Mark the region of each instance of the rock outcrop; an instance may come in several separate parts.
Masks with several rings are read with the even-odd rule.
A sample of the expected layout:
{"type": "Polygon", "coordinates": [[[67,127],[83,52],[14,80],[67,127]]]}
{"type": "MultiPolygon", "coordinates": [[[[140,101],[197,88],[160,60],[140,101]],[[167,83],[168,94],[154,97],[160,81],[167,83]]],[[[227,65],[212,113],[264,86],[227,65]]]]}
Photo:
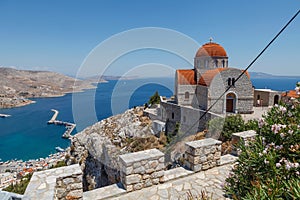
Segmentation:
{"type": "MultiPolygon", "coordinates": [[[[143,116],[143,108],[139,107],[133,109],[128,110],[124,113],[103,120],[87,128],[81,132],[76,134],[71,140],[71,145],[68,158],[68,164],[75,163],[79,163],[84,173],[83,176],[83,185],[85,191],[115,183],[120,181],[119,159],[119,155],[137,150],[133,144],[138,139],[143,139],[147,142],[150,137],[156,144],[159,139],[152,135],[151,120],[147,117],[143,116]]],[[[140,148],[144,149],[148,147],[144,146],[140,148]]],[[[153,148],[150,144],[149,148],[153,148]]]]}

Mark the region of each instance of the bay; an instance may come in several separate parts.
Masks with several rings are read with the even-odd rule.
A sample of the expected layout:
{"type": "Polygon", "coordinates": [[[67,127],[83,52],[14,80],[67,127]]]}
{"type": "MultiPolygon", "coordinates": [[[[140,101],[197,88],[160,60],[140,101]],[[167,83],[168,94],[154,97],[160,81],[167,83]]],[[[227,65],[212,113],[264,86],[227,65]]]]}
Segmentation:
{"type": "MultiPolygon", "coordinates": [[[[65,148],[69,145],[69,140],[60,138],[66,129],[62,126],[48,125],[47,121],[52,117],[53,113],[50,109],[55,109],[59,111],[58,119],[63,121],[74,122],[72,111],[72,94],[66,94],[65,96],[52,98],[41,98],[33,99],[37,103],[22,107],[9,109],[0,109],[0,113],[8,114],[13,116],[6,118],[0,118],[0,158],[3,161],[14,159],[21,159],[25,160],[43,157],[55,152],[55,147],[58,146],[65,148]]],[[[91,98],[95,94],[95,108],[97,120],[101,120],[115,114],[122,113],[127,109],[136,106],[143,105],[156,90],[160,95],[170,97],[174,92],[174,78],[153,78],[151,79],[144,79],[112,81],[105,83],[98,84],[96,91],[92,90],[87,90],[78,94],[82,99],[78,106],[85,106],[85,98],[91,98]]],[[[299,78],[270,78],[266,79],[251,79],[255,88],[265,88],[283,91],[294,89],[295,85],[299,78]]],[[[80,120],[81,126],[75,129],[73,134],[92,124],[88,117],[87,117],[80,120]]],[[[88,116],[90,113],[82,113],[83,115],[88,116]]]]}

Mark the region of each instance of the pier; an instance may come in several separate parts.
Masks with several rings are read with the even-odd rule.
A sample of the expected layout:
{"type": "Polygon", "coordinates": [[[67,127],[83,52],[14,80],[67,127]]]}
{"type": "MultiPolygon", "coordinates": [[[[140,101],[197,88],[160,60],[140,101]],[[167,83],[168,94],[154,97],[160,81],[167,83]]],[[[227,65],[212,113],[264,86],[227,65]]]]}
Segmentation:
{"type": "Polygon", "coordinates": [[[60,112],[54,109],[52,109],[50,110],[54,112],[54,113],[52,117],[47,123],[50,124],[65,126],[66,130],[62,136],[62,137],[67,139],[71,137],[71,133],[72,133],[76,126],[76,124],[68,122],[60,121],[61,120],[56,120],[57,117],[59,113],[60,112]]]}
{"type": "Polygon", "coordinates": [[[12,116],[10,115],[4,114],[0,114],[0,118],[6,118],[12,116]]]}
{"type": "Polygon", "coordinates": [[[54,112],[54,113],[52,117],[48,122],[48,124],[50,124],[54,123],[55,120],[56,122],[56,119],[59,113],[60,112],[54,109],[52,109],[50,110],[54,112]]]}

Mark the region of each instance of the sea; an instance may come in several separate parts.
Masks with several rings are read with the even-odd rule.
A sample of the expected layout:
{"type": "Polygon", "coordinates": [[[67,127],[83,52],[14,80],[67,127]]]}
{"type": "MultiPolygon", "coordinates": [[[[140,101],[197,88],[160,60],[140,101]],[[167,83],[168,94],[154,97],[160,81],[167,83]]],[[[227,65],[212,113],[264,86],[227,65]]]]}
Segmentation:
{"type": "MultiPolygon", "coordinates": [[[[36,103],[21,107],[8,109],[0,109],[0,114],[8,114],[12,117],[4,118],[0,118],[0,161],[15,160],[25,160],[42,158],[56,152],[55,147],[65,148],[69,146],[69,140],[61,137],[65,130],[65,126],[49,125],[46,123],[52,117],[53,113],[50,109],[55,109],[59,111],[58,120],[70,122],[78,121],[80,123],[72,133],[73,135],[96,122],[94,118],[92,121],[89,117],[84,117],[75,120],[74,116],[72,101],[74,96],[80,99],[79,103],[74,106],[84,107],[91,102],[91,97],[94,102],[93,113],[90,114],[90,110],[81,109],[82,116],[95,115],[98,121],[123,112],[129,108],[136,106],[144,105],[157,90],[160,95],[169,97],[172,96],[174,89],[174,78],[150,78],[148,79],[122,80],[112,80],[105,83],[99,83],[96,89],[86,90],[80,93],[73,94],[69,93],[62,97],[44,98],[37,98],[33,99],[36,103]]],[[[253,78],[252,83],[255,88],[270,89],[281,91],[286,91],[294,89],[296,84],[300,78],[253,78]]]]}

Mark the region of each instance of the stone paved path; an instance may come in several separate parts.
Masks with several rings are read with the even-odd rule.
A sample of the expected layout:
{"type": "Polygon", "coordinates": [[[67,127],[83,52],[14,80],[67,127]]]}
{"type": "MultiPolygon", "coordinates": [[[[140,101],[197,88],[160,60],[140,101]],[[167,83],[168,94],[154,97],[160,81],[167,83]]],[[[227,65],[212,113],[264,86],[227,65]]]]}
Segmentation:
{"type": "Polygon", "coordinates": [[[189,191],[194,197],[201,195],[201,191],[205,190],[210,198],[212,194],[212,199],[225,199],[223,189],[222,191],[222,186],[232,167],[231,163],[222,166],[211,169],[193,174],[184,177],[169,181],[163,184],[157,185],[137,191],[132,192],[124,194],[118,197],[110,198],[116,200],[165,200],[169,199],[172,200],[176,200],[180,199],[184,200],[188,199],[188,195],[189,191]]]}

